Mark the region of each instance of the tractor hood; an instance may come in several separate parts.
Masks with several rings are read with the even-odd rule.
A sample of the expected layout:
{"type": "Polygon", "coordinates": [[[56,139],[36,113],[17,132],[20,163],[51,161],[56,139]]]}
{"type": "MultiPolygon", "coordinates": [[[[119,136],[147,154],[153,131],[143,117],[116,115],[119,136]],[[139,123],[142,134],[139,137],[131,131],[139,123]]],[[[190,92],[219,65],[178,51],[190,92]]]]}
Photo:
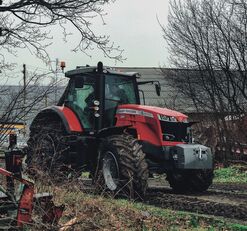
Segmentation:
{"type": "Polygon", "coordinates": [[[187,121],[188,116],[185,115],[185,114],[172,110],[165,108],[157,107],[153,106],[141,105],[127,104],[125,105],[119,105],[118,107],[117,114],[123,114],[142,115],[148,117],[154,117],[156,114],[162,120],[166,120],[166,118],[174,118],[178,121],[180,122],[184,122],[187,121]]]}

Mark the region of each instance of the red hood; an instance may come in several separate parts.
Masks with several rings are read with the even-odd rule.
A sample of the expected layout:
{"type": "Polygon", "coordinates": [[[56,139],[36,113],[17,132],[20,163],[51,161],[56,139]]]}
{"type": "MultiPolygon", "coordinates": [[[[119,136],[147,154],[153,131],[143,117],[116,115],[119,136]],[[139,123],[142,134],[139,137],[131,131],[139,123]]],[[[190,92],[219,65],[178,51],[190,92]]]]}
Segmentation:
{"type": "Polygon", "coordinates": [[[119,105],[118,108],[121,109],[125,109],[140,110],[154,114],[159,114],[167,116],[175,117],[178,121],[183,121],[189,117],[184,114],[173,110],[172,110],[165,108],[157,107],[153,106],[141,105],[129,104],[125,104],[127,105],[119,105]]]}

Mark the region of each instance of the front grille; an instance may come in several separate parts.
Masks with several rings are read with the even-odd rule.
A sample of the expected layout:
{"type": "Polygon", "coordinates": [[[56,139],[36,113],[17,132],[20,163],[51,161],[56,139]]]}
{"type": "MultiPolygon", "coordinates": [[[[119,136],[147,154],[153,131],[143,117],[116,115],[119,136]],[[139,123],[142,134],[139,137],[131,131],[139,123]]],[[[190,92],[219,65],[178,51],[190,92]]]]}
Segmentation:
{"type": "Polygon", "coordinates": [[[188,142],[188,135],[187,131],[188,125],[187,123],[177,122],[164,121],[160,121],[160,124],[163,136],[163,141],[169,141],[184,142],[188,142]]]}

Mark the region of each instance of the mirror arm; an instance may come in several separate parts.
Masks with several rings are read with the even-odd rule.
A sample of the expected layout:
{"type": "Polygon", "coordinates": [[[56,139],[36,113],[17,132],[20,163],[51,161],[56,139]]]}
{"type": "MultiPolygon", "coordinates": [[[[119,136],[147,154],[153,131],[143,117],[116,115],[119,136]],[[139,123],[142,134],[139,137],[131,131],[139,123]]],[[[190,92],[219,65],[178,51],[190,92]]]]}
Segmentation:
{"type": "Polygon", "coordinates": [[[150,83],[152,84],[157,81],[142,81],[137,83],[138,85],[142,85],[150,83]]]}
{"type": "Polygon", "coordinates": [[[160,87],[160,82],[157,80],[153,80],[155,81],[142,81],[137,83],[138,85],[142,85],[151,83],[152,84],[157,83],[160,87]]]}
{"type": "Polygon", "coordinates": [[[155,84],[155,87],[157,95],[160,96],[161,86],[159,81],[157,80],[153,80],[155,81],[143,81],[136,83],[139,85],[150,84],[148,83],[152,84],[155,84]]]}

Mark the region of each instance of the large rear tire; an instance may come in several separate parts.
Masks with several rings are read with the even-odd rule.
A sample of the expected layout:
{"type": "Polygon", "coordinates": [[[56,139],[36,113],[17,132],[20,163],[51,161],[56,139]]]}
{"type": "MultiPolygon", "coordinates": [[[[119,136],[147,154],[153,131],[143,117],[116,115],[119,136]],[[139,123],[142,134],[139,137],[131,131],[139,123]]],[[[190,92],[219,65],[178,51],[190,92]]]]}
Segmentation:
{"type": "Polygon", "coordinates": [[[111,194],[113,196],[121,196],[126,197],[130,199],[143,199],[147,188],[148,172],[148,168],[147,164],[145,160],[145,155],[142,150],[141,145],[132,136],[123,134],[124,135],[115,135],[108,137],[104,140],[100,146],[99,151],[99,161],[98,168],[94,174],[94,182],[97,190],[102,193],[106,192],[111,194]]]}
{"type": "Polygon", "coordinates": [[[207,190],[212,183],[213,178],[214,174],[213,175],[213,170],[209,169],[202,170],[200,169],[198,170],[177,170],[171,171],[167,173],[167,179],[171,187],[174,191],[179,193],[190,192],[203,192],[207,190]]]}
{"type": "Polygon", "coordinates": [[[56,121],[52,121],[47,125],[41,124],[30,132],[30,137],[27,143],[28,145],[27,153],[27,157],[26,161],[28,173],[29,173],[38,177],[43,175],[48,176],[52,179],[57,180],[66,176],[65,172],[66,167],[65,162],[66,155],[68,152],[69,147],[65,143],[63,140],[64,136],[63,132],[63,128],[60,122],[56,121]]]}

